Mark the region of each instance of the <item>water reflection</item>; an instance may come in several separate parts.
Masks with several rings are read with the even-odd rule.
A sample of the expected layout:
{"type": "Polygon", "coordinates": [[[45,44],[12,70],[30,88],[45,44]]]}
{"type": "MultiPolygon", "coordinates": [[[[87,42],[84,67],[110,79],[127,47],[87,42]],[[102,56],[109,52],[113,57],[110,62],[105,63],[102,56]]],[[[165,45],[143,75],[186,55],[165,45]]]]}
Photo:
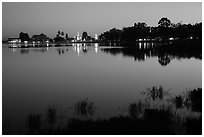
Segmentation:
{"type": "Polygon", "coordinates": [[[202,53],[201,46],[195,45],[190,45],[192,46],[186,45],[188,46],[184,45],[165,45],[161,46],[160,44],[155,46],[154,47],[152,43],[138,43],[138,46],[134,47],[118,48],[102,48],[101,51],[108,53],[112,55],[122,54],[125,57],[133,57],[135,61],[144,61],[148,58],[154,57],[158,57],[158,62],[163,66],[167,66],[173,58],[174,59],[191,58],[202,59],[202,53]]]}
{"type": "Polygon", "coordinates": [[[95,48],[95,53],[98,53],[98,43],[96,43],[94,44],[95,48]]]}
{"type": "Polygon", "coordinates": [[[168,55],[164,55],[162,56],[158,56],[158,62],[163,66],[165,66],[169,64],[170,62],[170,57],[168,55]]]}
{"type": "MultiPolygon", "coordinates": [[[[135,103],[135,98],[138,97],[138,91],[144,87],[154,84],[159,84],[164,83],[168,88],[173,88],[175,93],[182,92],[186,88],[190,88],[196,86],[200,86],[201,61],[189,60],[185,59],[186,63],[180,63],[174,66],[173,70],[179,70],[173,73],[171,67],[164,69],[160,67],[157,61],[164,65],[173,63],[172,59],[186,58],[191,57],[202,59],[200,55],[201,50],[193,49],[183,49],[163,47],[153,47],[152,44],[146,44],[141,43],[141,47],[130,48],[114,47],[101,47],[94,43],[90,44],[76,44],[72,47],[68,47],[20,48],[4,48],[3,57],[4,61],[3,68],[4,95],[3,110],[4,114],[14,114],[11,119],[17,119],[26,113],[34,111],[35,113],[30,116],[30,129],[35,129],[39,126],[41,128],[41,121],[45,115],[40,115],[42,108],[48,104],[53,103],[63,108],[75,103],[81,98],[90,98],[97,106],[97,111],[93,111],[91,105],[84,105],[83,100],[79,103],[78,107],[71,110],[71,112],[67,111],[67,117],[77,116],[79,115],[83,117],[88,114],[88,119],[93,114],[93,118],[102,117],[107,118],[112,117],[109,122],[108,118],[105,122],[93,121],[93,125],[100,125],[105,124],[104,127],[109,131],[114,131],[109,129],[115,127],[105,125],[113,123],[117,127],[122,125],[121,131],[130,131],[125,129],[134,129],[133,132],[142,131],[147,124],[147,129],[156,126],[149,126],[148,122],[154,121],[152,125],[159,123],[153,119],[157,119],[162,114],[167,112],[148,108],[143,102],[135,103]],[[126,111],[130,116],[119,117],[116,108],[124,104],[126,111]],[[139,125],[129,128],[130,123],[134,122],[133,118],[140,118],[142,115],[149,120],[145,125],[143,119],[135,120],[134,124],[139,125]],[[144,61],[152,57],[157,57],[152,59],[153,62],[148,61],[145,63],[137,63],[139,61],[144,61]],[[121,54],[124,55],[117,58],[108,55],[121,54]],[[29,53],[32,56],[19,56],[21,50],[24,55],[29,53]],[[75,57],[78,53],[85,56],[75,57]],[[58,54],[63,55],[64,58],[58,57],[58,54]],[[128,67],[121,68],[127,63],[128,67]],[[17,53],[11,53],[15,49],[17,53]],[[129,56],[125,60],[123,56],[129,56]],[[75,60],[81,60],[82,64],[75,60]],[[135,63],[131,59],[138,61],[135,63]],[[95,55],[96,50],[99,54],[95,55]],[[77,115],[73,112],[79,112],[77,115]],[[129,103],[133,104],[128,107],[129,103]],[[129,63],[129,58],[132,62],[129,63]],[[195,62],[192,67],[192,62],[195,62]],[[16,110],[17,107],[21,110],[16,110]],[[19,99],[23,101],[18,102],[19,99]],[[34,86],[32,83],[36,83],[34,86]],[[115,118],[111,116],[116,116],[115,118]]],[[[46,112],[46,125],[43,125],[43,130],[49,123],[58,123],[58,111],[51,107],[46,112]]],[[[196,108],[196,103],[192,103],[192,101],[186,102],[180,96],[175,99],[177,109],[185,106],[183,103],[193,106],[195,110],[201,110],[202,107],[196,108]]],[[[161,88],[151,88],[151,95],[153,101],[164,99],[161,88]]],[[[70,131],[83,131],[76,126],[76,121],[68,123],[76,130],[71,130],[69,125],[70,131]]],[[[13,129],[15,124],[19,126],[20,120],[12,121],[13,129]]],[[[9,123],[3,127],[8,128],[4,131],[9,131],[9,123]]],[[[47,133],[54,131],[49,128],[47,133]]],[[[84,121],[78,121],[79,126],[84,121]]],[[[100,129],[100,126],[92,126],[100,129]]],[[[102,131],[92,129],[91,131],[102,131]]],[[[170,125],[167,121],[165,125],[170,125]]],[[[196,95],[190,95],[191,98],[196,95]]],[[[162,125],[160,131],[163,131],[162,125]]],[[[58,129],[56,132],[61,133],[58,129]]],[[[63,120],[67,123],[67,119],[63,120]]]]}
{"type": "MultiPolygon", "coordinates": [[[[116,56],[117,54],[121,54],[125,57],[132,57],[136,61],[144,61],[149,58],[153,57],[157,57],[158,58],[158,62],[163,66],[167,66],[171,61],[173,59],[191,58],[202,59],[202,53],[201,46],[199,45],[194,44],[190,43],[186,45],[171,44],[165,43],[165,44],[160,43],[146,42],[139,42],[133,47],[124,46],[123,48],[116,46],[118,47],[113,47],[105,48],[100,47],[101,44],[97,43],[72,43],[73,50],[76,52],[77,56],[88,53],[89,51],[94,49],[95,53],[98,53],[100,48],[100,51],[116,56]]],[[[44,53],[44,52],[48,51],[48,50],[51,45],[49,43],[45,43],[47,44],[46,48],[36,48],[35,44],[37,43],[33,43],[33,46],[35,46],[35,48],[17,48],[20,45],[16,44],[9,45],[15,48],[11,48],[12,52],[16,52],[20,50],[21,55],[22,54],[27,54],[31,51],[39,51],[44,53]]],[[[68,48],[61,45],[59,45],[60,49],[57,49],[58,54],[61,55],[67,52],[68,52],[68,48]]],[[[26,42],[25,44],[23,45],[28,46],[26,42]]],[[[114,45],[113,43],[110,44],[114,45]]]]}
{"type": "Polygon", "coordinates": [[[49,47],[45,47],[47,48],[11,48],[10,50],[14,53],[18,52],[23,55],[25,54],[29,54],[31,52],[39,52],[44,53],[48,51],[49,51],[49,47]]]}
{"type": "Polygon", "coordinates": [[[23,54],[28,54],[29,53],[29,49],[23,48],[21,50],[20,48],[20,53],[23,54]]]}
{"type": "Polygon", "coordinates": [[[72,44],[74,50],[77,54],[77,56],[80,56],[82,52],[83,53],[86,54],[88,51],[88,46],[91,46],[87,43],[72,43],[72,44]]]}
{"type": "Polygon", "coordinates": [[[57,50],[59,55],[62,55],[68,52],[69,51],[68,48],[57,48],[59,49],[55,49],[57,50]]]}

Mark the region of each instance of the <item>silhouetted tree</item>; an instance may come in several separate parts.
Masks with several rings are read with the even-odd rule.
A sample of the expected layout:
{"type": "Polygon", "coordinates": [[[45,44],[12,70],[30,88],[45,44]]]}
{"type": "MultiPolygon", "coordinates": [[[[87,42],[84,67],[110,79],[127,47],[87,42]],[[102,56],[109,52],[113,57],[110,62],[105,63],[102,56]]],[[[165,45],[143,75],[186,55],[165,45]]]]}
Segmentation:
{"type": "Polygon", "coordinates": [[[61,35],[64,36],[64,32],[62,30],[61,35]]]}
{"type": "Polygon", "coordinates": [[[82,35],[82,40],[86,40],[88,35],[87,32],[83,32],[82,35]]]}
{"type": "Polygon", "coordinates": [[[171,23],[171,21],[167,18],[164,17],[160,19],[158,23],[159,27],[166,27],[164,28],[170,27],[171,23]]]}
{"type": "Polygon", "coordinates": [[[163,66],[165,66],[169,64],[170,62],[170,57],[169,59],[168,55],[164,55],[162,56],[158,56],[158,62],[163,66]]]}
{"type": "Polygon", "coordinates": [[[196,24],[192,26],[192,36],[197,39],[202,39],[202,23],[196,23],[196,24]]]}
{"type": "Polygon", "coordinates": [[[58,35],[54,38],[54,42],[65,42],[65,39],[57,34],[58,35]]]}
{"type": "Polygon", "coordinates": [[[136,39],[140,38],[144,39],[142,38],[147,38],[150,34],[149,35],[150,31],[150,27],[147,27],[147,24],[143,22],[139,22],[134,24],[135,34],[134,34],[136,38],[136,39]]]}
{"type": "Polygon", "coordinates": [[[187,24],[182,24],[182,22],[176,23],[177,24],[171,23],[171,22],[168,18],[164,17],[158,21],[158,26],[156,27],[151,27],[147,26],[147,24],[143,22],[134,23],[134,25],[130,27],[125,27],[121,30],[114,28],[99,35],[99,39],[102,40],[112,42],[121,41],[125,41],[129,42],[131,41],[133,42],[139,39],[144,39],[153,38],[157,40],[168,40],[172,37],[176,39],[201,39],[202,37],[202,23],[196,23],[195,25],[187,24]]]}
{"type": "Polygon", "coordinates": [[[111,41],[119,41],[120,39],[121,30],[114,28],[110,29],[112,30],[107,31],[102,34],[101,33],[101,37],[100,35],[99,38],[104,40],[111,41]]]}
{"type": "Polygon", "coordinates": [[[29,33],[26,33],[20,32],[19,37],[20,40],[21,38],[21,41],[29,41],[30,39],[29,35],[27,34],[29,33]]]}
{"type": "Polygon", "coordinates": [[[68,39],[68,35],[67,32],[65,37],[67,41],[69,38],[68,39]]]}

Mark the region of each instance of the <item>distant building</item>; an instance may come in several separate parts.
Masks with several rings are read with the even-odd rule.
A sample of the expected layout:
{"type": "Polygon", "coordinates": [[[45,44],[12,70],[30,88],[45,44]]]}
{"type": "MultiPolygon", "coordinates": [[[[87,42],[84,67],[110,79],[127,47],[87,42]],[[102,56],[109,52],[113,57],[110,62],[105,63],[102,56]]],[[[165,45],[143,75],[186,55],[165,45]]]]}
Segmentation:
{"type": "Polygon", "coordinates": [[[21,39],[17,38],[8,38],[7,42],[10,43],[21,43],[21,39]]]}
{"type": "Polygon", "coordinates": [[[50,38],[49,38],[45,35],[41,33],[40,35],[33,35],[31,39],[33,40],[31,41],[39,41],[44,43],[50,40],[50,38]]]}

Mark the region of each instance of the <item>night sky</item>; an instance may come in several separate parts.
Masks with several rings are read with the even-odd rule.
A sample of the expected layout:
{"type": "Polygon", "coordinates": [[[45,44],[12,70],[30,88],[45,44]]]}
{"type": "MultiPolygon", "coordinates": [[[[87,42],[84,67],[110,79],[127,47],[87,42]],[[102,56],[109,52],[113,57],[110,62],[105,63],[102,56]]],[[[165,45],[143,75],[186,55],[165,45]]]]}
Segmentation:
{"type": "Polygon", "coordinates": [[[126,3],[122,2],[118,3],[81,3],[83,2],[75,3],[38,3],[40,2],[32,3],[24,3],[20,2],[14,3],[8,2],[10,3],[3,2],[2,7],[2,32],[3,40],[5,40],[9,37],[18,37],[20,32],[27,32],[31,36],[35,34],[45,33],[48,37],[53,38],[56,36],[58,30],[63,31],[71,36],[75,36],[79,32],[87,31],[89,35],[94,36],[94,34],[99,34],[112,28],[115,27],[120,29],[124,27],[131,26],[136,22],[144,22],[151,26],[157,26],[158,21],[163,17],[167,17],[174,23],[180,22],[185,23],[189,23],[194,24],[202,21],[202,2],[192,3],[172,3],[174,2],[168,3],[152,3],[148,2],[144,3],[140,3],[136,2],[132,3],[126,3]]]}

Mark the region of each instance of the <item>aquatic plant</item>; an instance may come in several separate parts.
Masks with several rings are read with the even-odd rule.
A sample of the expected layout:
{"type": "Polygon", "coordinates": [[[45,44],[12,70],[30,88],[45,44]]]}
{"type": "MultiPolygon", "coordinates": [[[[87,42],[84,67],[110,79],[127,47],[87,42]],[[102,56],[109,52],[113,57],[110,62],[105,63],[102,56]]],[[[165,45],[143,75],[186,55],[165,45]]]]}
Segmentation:
{"type": "Polygon", "coordinates": [[[135,103],[131,103],[128,108],[128,112],[130,117],[136,118],[139,117],[142,112],[143,109],[143,105],[141,101],[139,101],[135,103]]]}
{"type": "Polygon", "coordinates": [[[145,89],[147,90],[141,93],[149,97],[153,100],[154,100],[158,99],[163,100],[164,96],[168,94],[168,91],[164,90],[165,89],[161,86],[157,87],[158,86],[154,86],[150,88],[145,89]]]}
{"type": "Polygon", "coordinates": [[[202,102],[201,95],[202,89],[200,88],[189,91],[185,94],[181,95],[177,95],[170,99],[174,100],[170,102],[164,96],[163,88],[160,86],[159,88],[153,87],[148,93],[149,98],[145,98],[145,100],[140,100],[133,103],[129,104],[128,109],[128,116],[120,115],[111,117],[107,119],[103,119],[99,118],[95,120],[88,117],[93,115],[95,110],[95,104],[87,99],[78,101],[75,105],[75,112],[84,118],[64,118],[63,121],[67,121],[67,124],[52,124],[59,120],[61,120],[56,118],[56,106],[47,106],[47,114],[48,122],[52,123],[48,125],[46,122],[42,122],[41,115],[37,113],[31,114],[28,116],[29,126],[29,134],[56,134],[60,135],[64,134],[85,135],[95,134],[100,135],[104,134],[117,135],[134,135],[138,134],[153,135],[160,134],[164,135],[177,134],[202,134],[202,115],[201,110],[202,102]],[[190,109],[187,109],[185,105],[189,105],[190,109]]]}
{"type": "Polygon", "coordinates": [[[92,116],[93,115],[96,108],[93,102],[91,102],[87,99],[83,100],[81,100],[76,103],[75,106],[75,112],[79,115],[85,117],[92,116]]]}
{"type": "Polygon", "coordinates": [[[183,97],[180,95],[177,96],[173,99],[175,100],[173,100],[176,106],[176,108],[182,108],[183,106],[184,101],[183,103],[183,97]]]}
{"type": "Polygon", "coordinates": [[[192,89],[194,90],[187,91],[186,98],[184,103],[186,107],[191,109],[192,111],[201,112],[202,112],[202,89],[200,88],[196,88],[198,89],[192,89]]]}
{"type": "Polygon", "coordinates": [[[28,125],[30,132],[34,132],[32,131],[37,130],[41,128],[42,124],[41,118],[41,114],[37,113],[31,113],[33,114],[29,114],[28,117],[28,125]]]}
{"type": "Polygon", "coordinates": [[[49,105],[47,108],[47,113],[46,114],[48,122],[49,123],[55,123],[56,121],[56,106],[52,105],[49,105]]]}

